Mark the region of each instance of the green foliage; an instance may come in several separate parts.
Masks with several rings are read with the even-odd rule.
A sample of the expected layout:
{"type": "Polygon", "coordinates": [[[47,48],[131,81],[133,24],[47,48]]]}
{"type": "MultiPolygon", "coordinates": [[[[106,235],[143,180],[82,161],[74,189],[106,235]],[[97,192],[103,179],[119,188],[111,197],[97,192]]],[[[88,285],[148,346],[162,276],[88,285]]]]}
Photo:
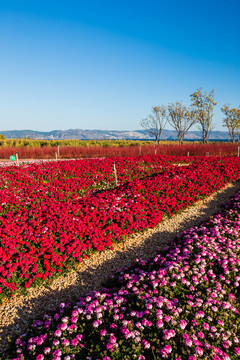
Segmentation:
{"type": "Polygon", "coordinates": [[[119,147],[147,145],[152,144],[152,141],[124,140],[126,139],[118,140],[80,140],[76,139],[58,140],[39,140],[26,138],[10,139],[6,139],[4,136],[0,135],[0,146],[7,147],[34,147],[38,148],[47,146],[51,147],[62,146],[83,146],[87,147],[94,146],[110,147],[114,146],[119,147]]]}
{"type": "Polygon", "coordinates": [[[207,143],[210,133],[213,128],[212,117],[213,119],[213,107],[218,104],[214,101],[214,91],[216,90],[212,90],[208,95],[206,91],[204,92],[202,91],[202,87],[189,96],[190,97],[192,102],[192,106],[197,122],[200,126],[200,130],[202,130],[202,135],[203,143],[207,143]]]}
{"type": "Polygon", "coordinates": [[[171,126],[175,129],[178,135],[178,138],[179,144],[183,144],[183,140],[186,133],[191,127],[193,125],[196,123],[196,118],[193,111],[192,111],[185,106],[181,102],[177,102],[169,104],[168,107],[168,121],[171,126]]]}
{"type": "Polygon", "coordinates": [[[221,109],[222,112],[224,113],[225,117],[223,120],[223,126],[227,127],[231,138],[232,142],[235,142],[237,136],[239,139],[240,131],[240,107],[238,108],[230,108],[229,105],[225,104],[221,109]]]}

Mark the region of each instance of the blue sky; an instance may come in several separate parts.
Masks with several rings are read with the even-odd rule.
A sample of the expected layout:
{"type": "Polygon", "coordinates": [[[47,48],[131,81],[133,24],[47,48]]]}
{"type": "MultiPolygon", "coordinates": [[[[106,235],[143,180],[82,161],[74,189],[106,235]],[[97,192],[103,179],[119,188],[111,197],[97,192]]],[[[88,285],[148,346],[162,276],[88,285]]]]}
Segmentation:
{"type": "Polygon", "coordinates": [[[214,130],[225,130],[222,126],[222,115],[220,108],[225,102],[235,107],[240,105],[240,0],[203,0],[199,1],[179,0],[160,1],[110,0],[66,1],[40,0],[0,0],[0,130],[27,129],[46,131],[71,128],[129,130],[140,129],[140,121],[150,113],[153,106],[182,100],[185,105],[190,105],[190,94],[201,87],[208,92],[215,88],[215,100],[219,103],[215,108],[214,123],[214,130]]]}

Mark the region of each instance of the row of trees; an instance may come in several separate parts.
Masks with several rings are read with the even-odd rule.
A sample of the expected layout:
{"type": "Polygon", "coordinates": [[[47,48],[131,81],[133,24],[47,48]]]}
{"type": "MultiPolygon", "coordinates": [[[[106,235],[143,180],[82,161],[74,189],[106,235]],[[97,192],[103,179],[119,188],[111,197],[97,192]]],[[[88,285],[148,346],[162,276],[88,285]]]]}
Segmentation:
{"type": "MultiPolygon", "coordinates": [[[[202,133],[202,139],[203,143],[207,143],[212,129],[213,129],[213,112],[214,106],[218,104],[214,99],[214,89],[208,94],[200,88],[192,94],[190,96],[191,104],[188,108],[181,102],[170,103],[168,106],[163,105],[153,107],[152,112],[149,116],[141,121],[141,125],[150,135],[154,136],[155,140],[159,143],[161,139],[162,131],[168,122],[176,131],[178,136],[179,144],[182,144],[186,133],[194,124],[197,124],[202,133]]],[[[240,108],[231,108],[226,103],[221,109],[225,116],[223,120],[223,126],[227,127],[232,141],[233,142],[240,139],[240,108]]]]}

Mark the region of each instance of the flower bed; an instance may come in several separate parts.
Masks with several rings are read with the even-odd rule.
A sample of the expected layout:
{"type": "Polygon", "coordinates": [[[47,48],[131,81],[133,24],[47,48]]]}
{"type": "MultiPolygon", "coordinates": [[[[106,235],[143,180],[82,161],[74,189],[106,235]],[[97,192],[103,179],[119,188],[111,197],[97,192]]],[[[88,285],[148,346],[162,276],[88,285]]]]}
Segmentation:
{"type": "Polygon", "coordinates": [[[175,142],[167,141],[158,145],[152,141],[153,142],[121,141],[108,141],[83,141],[82,143],[78,142],[78,144],[73,140],[71,146],[71,139],[67,145],[66,141],[56,141],[55,145],[47,140],[44,146],[43,142],[41,145],[35,140],[27,140],[28,144],[21,144],[21,140],[5,140],[5,145],[0,146],[0,159],[9,159],[10,155],[14,154],[18,152],[19,159],[54,159],[59,150],[59,157],[65,159],[98,157],[137,156],[142,154],[149,155],[157,153],[159,155],[180,155],[185,156],[188,154],[192,156],[206,156],[206,154],[213,156],[237,156],[239,143],[219,142],[204,144],[196,142],[185,142],[180,146],[175,142]],[[15,142],[15,146],[11,146],[11,141],[15,142]]]}
{"type": "Polygon", "coordinates": [[[93,252],[112,247],[113,242],[122,240],[125,236],[149,227],[153,227],[160,222],[163,216],[171,216],[196,201],[223,187],[228,182],[237,180],[240,176],[240,160],[235,158],[216,159],[212,158],[194,158],[160,157],[148,157],[76,161],[59,163],[35,164],[18,168],[12,167],[1,169],[0,212],[0,300],[31,286],[35,286],[69,270],[93,252]],[[116,161],[120,186],[115,187],[112,170],[113,161],[116,161]],[[172,164],[180,161],[189,162],[188,166],[177,167],[172,164]]]}
{"type": "Polygon", "coordinates": [[[74,304],[60,304],[59,308],[34,321],[29,331],[18,338],[2,359],[27,360],[38,359],[68,360],[72,359],[95,360],[135,359],[142,360],[168,359],[187,360],[205,359],[222,360],[234,360],[240,358],[240,287],[240,193],[237,193],[228,203],[222,212],[212,217],[207,221],[184,232],[167,247],[150,260],[138,260],[132,267],[121,269],[105,283],[102,292],[92,292],[74,304]]]}

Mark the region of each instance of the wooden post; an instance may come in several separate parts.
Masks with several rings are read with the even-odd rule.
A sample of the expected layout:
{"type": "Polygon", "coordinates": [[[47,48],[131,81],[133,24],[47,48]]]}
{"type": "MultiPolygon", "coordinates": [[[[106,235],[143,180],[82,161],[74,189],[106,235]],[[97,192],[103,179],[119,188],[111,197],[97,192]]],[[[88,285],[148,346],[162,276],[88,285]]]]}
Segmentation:
{"type": "Polygon", "coordinates": [[[19,163],[18,154],[16,151],[16,163],[19,168],[19,163]]]}
{"type": "Polygon", "coordinates": [[[155,147],[155,156],[157,153],[157,149],[155,147]]]}
{"type": "Polygon", "coordinates": [[[117,187],[117,173],[115,163],[114,161],[113,163],[114,174],[115,180],[115,184],[117,187]]]}
{"type": "Polygon", "coordinates": [[[189,152],[187,152],[187,156],[189,156],[189,152]]]}
{"type": "Polygon", "coordinates": [[[58,150],[57,148],[58,152],[58,158],[60,153],[59,144],[58,146],[58,150]]]}
{"type": "Polygon", "coordinates": [[[58,159],[57,156],[57,152],[55,152],[56,160],[58,159]]]}
{"type": "Polygon", "coordinates": [[[139,154],[141,157],[141,146],[139,146],[139,154]]]}

